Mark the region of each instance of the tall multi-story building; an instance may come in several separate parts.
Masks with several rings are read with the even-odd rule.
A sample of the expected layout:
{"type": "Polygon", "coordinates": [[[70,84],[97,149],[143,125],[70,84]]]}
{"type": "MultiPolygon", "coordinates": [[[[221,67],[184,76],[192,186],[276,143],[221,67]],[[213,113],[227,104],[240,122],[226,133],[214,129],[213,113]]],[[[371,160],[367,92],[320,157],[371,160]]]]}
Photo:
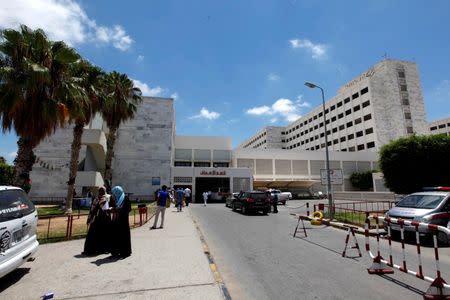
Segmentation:
{"type": "Polygon", "coordinates": [[[450,117],[448,118],[442,119],[434,121],[429,123],[429,129],[431,134],[445,134],[450,135],[450,117]]]}
{"type": "MultiPolygon", "coordinates": [[[[383,145],[397,138],[413,134],[427,134],[429,131],[426,119],[423,98],[420,85],[419,72],[415,63],[403,61],[386,59],[377,64],[342,86],[338,91],[337,95],[325,103],[325,110],[328,144],[330,150],[341,151],[376,151],[383,145]]],[[[325,139],[323,109],[321,105],[300,118],[286,126],[281,132],[281,144],[283,149],[320,150],[325,148],[325,139]]],[[[267,148],[264,140],[264,136],[260,137],[265,129],[256,134],[239,145],[238,148],[267,148]]]]}

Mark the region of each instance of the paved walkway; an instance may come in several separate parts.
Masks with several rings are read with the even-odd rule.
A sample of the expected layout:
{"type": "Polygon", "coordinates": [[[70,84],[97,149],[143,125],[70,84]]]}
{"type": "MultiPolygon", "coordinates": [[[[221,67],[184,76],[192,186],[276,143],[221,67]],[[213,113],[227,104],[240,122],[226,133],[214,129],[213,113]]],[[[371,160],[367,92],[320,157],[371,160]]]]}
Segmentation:
{"type": "Polygon", "coordinates": [[[166,217],[164,229],[149,230],[153,219],[142,227],[131,230],[133,255],[123,260],[115,260],[106,255],[102,255],[95,257],[84,257],[79,254],[83,251],[84,239],[59,243],[40,245],[35,256],[35,261],[25,263],[22,267],[0,280],[0,299],[38,299],[47,292],[53,292],[56,299],[224,299],[220,286],[215,281],[197,231],[188,208],[181,213],[177,213],[175,208],[166,209],[166,217]]]}

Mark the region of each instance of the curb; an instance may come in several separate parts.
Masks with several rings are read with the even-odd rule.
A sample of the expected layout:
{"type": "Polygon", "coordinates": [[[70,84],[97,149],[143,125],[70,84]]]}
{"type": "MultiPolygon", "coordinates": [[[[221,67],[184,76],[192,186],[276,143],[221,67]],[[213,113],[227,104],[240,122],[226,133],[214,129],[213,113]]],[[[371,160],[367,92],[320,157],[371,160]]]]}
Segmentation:
{"type": "Polygon", "coordinates": [[[193,217],[191,214],[191,217],[193,221],[197,231],[200,237],[200,240],[202,244],[204,254],[205,254],[209,262],[210,269],[213,275],[215,281],[219,286],[222,292],[223,296],[225,300],[230,300],[232,299],[226,286],[223,280],[211,254],[208,246],[206,242],[203,234],[197,222],[193,217]]]}

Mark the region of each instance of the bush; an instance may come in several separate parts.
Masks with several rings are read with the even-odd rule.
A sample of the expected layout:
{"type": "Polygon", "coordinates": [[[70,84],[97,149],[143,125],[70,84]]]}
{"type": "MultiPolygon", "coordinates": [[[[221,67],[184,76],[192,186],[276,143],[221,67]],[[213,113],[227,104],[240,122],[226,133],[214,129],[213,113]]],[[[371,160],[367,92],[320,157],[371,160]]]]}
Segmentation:
{"type": "Polygon", "coordinates": [[[354,187],[360,189],[358,190],[368,191],[373,189],[373,183],[372,174],[371,170],[366,172],[357,172],[353,173],[350,177],[350,181],[351,183],[354,187]]]}
{"type": "Polygon", "coordinates": [[[427,136],[413,136],[396,140],[383,146],[380,150],[380,167],[385,179],[385,185],[392,191],[396,193],[405,194],[419,191],[426,186],[450,186],[450,136],[442,135],[431,135],[427,136]]]}
{"type": "Polygon", "coordinates": [[[14,173],[14,166],[8,165],[3,157],[0,157],[0,185],[12,185],[13,181],[14,173]]]}

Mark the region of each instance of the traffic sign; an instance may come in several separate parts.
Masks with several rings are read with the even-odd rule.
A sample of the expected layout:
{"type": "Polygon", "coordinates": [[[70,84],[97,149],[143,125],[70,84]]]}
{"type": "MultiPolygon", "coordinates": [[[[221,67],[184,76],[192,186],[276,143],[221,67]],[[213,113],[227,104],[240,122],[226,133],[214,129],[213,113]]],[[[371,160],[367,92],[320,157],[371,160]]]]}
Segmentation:
{"type": "MultiPolygon", "coordinates": [[[[340,185],[344,184],[343,183],[343,174],[342,169],[330,169],[330,178],[331,184],[340,185]]],[[[325,169],[321,169],[320,172],[321,178],[321,182],[323,185],[327,185],[327,170],[325,169]]]]}

